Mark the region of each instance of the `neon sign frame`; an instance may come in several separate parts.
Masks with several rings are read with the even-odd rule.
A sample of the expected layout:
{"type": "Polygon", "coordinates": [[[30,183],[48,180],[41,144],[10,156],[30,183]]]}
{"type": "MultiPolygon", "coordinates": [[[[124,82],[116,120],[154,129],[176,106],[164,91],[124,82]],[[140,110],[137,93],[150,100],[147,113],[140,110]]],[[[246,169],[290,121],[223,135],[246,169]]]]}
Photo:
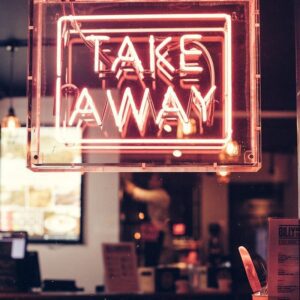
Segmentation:
{"type": "MultiPolygon", "coordinates": [[[[259,90],[258,50],[256,44],[259,36],[258,11],[256,0],[233,1],[213,0],[208,2],[214,4],[218,9],[207,9],[206,4],[199,1],[199,12],[190,9],[180,14],[175,11],[168,13],[151,13],[151,9],[161,2],[143,3],[146,8],[146,13],[137,12],[131,7],[128,12],[127,2],[123,0],[116,1],[82,0],[76,1],[77,7],[82,8],[102,5],[107,10],[102,14],[80,14],[80,9],[75,13],[74,5],[60,0],[35,1],[29,32],[32,38],[30,57],[34,58],[29,70],[29,98],[28,167],[35,171],[218,171],[257,171],[260,167],[260,157],[259,90]],[[55,75],[50,77],[55,89],[53,108],[53,114],[47,117],[56,129],[56,137],[58,145],[80,150],[87,153],[99,154],[99,161],[79,164],[69,162],[58,164],[46,161],[40,151],[39,138],[42,121],[42,101],[44,97],[41,87],[43,83],[41,62],[44,54],[43,36],[46,32],[45,27],[39,26],[48,12],[44,13],[41,8],[57,4],[72,8],[70,13],[57,13],[53,23],[56,62],[55,75]],[[245,79],[250,81],[244,85],[250,89],[245,92],[250,102],[242,106],[244,111],[236,111],[238,97],[233,79],[237,77],[236,71],[237,49],[235,44],[236,32],[231,31],[237,19],[236,11],[231,11],[241,4],[246,6],[249,13],[245,18],[244,25],[249,34],[244,42],[249,46],[244,67],[250,75],[243,75],[245,79]],[[74,85],[72,79],[79,76],[73,70],[73,57],[79,54],[75,52],[86,44],[91,45],[92,69],[101,82],[101,96],[95,97],[95,91],[87,85],[74,85]],[[99,136],[84,134],[80,140],[76,140],[67,134],[69,127],[98,128],[99,136]],[[197,61],[204,57],[209,70],[210,86],[203,89],[198,78],[203,71],[203,66],[197,61]],[[71,107],[64,107],[67,98],[62,92],[66,87],[75,86],[77,94],[71,107]],[[243,128],[247,128],[247,142],[237,133],[238,113],[244,114],[243,128]],[[147,64],[140,56],[141,49],[136,50],[136,41],[149,45],[149,51],[147,64]],[[218,119],[217,134],[208,133],[203,124],[207,127],[209,117],[218,119]],[[172,43],[176,43],[179,50],[177,67],[173,63],[169,48],[172,43]],[[194,127],[191,112],[198,117],[198,134],[184,134],[185,129],[194,127]],[[141,85],[143,94],[137,96],[134,88],[123,83],[135,80],[141,85]],[[212,49],[221,49],[218,55],[221,59],[215,70],[214,60],[206,44],[212,49]],[[157,128],[157,134],[147,135],[147,123],[150,118],[157,128]],[[237,144],[239,148],[233,158],[225,153],[231,143],[237,144]],[[108,120],[117,133],[110,135],[103,131],[103,124],[108,120]],[[211,113],[213,104],[216,90],[221,98],[218,110],[211,113]],[[105,78],[107,72],[111,72],[118,83],[112,90],[109,81],[105,78]],[[105,161],[105,156],[111,154],[119,156],[115,161],[105,161]],[[182,95],[177,94],[179,88],[191,93],[182,100],[182,95]],[[157,79],[166,84],[164,90],[155,87],[157,79]],[[174,77],[179,71],[180,87],[173,84],[174,77]],[[177,135],[167,135],[168,130],[172,131],[171,125],[177,127],[177,135]],[[103,56],[112,57],[109,68],[105,63],[103,56]],[[114,14],[109,13],[106,4],[115,6],[114,14]],[[136,128],[137,135],[132,137],[129,126],[136,128]],[[161,105],[157,104],[157,89],[162,93],[160,97],[161,105]],[[215,72],[221,72],[218,78],[219,86],[215,82],[215,72]],[[123,96],[116,95],[116,88],[123,91],[123,96]],[[160,159],[166,156],[167,166],[160,159]],[[98,101],[106,104],[99,109],[98,101]],[[218,44],[218,48],[212,48],[213,43],[218,44]],[[146,82],[149,78],[153,81],[150,85],[146,82]],[[33,41],[38,41],[35,48],[33,41]],[[124,6],[126,13],[121,12],[124,6]],[[131,23],[136,25],[124,26],[131,23]]],[[[180,0],[173,3],[191,5],[190,1],[180,0]]],[[[168,2],[161,5],[168,7],[168,2]]]]}

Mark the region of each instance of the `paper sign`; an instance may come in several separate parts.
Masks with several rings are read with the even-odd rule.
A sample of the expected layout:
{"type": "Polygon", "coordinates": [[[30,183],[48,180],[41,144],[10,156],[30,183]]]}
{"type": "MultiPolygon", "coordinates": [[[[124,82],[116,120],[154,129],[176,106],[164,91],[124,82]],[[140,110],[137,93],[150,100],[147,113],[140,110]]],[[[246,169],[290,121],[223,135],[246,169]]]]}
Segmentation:
{"type": "Polygon", "coordinates": [[[299,276],[300,262],[299,256],[300,252],[300,219],[279,219],[271,218],[269,221],[269,244],[268,267],[268,286],[269,296],[273,297],[277,297],[278,300],[299,300],[300,292],[300,280],[299,276]]]}
{"type": "Polygon", "coordinates": [[[112,243],[107,244],[103,244],[103,256],[105,272],[105,292],[120,292],[124,293],[139,292],[137,266],[137,260],[134,245],[133,243],[112,243]]]}

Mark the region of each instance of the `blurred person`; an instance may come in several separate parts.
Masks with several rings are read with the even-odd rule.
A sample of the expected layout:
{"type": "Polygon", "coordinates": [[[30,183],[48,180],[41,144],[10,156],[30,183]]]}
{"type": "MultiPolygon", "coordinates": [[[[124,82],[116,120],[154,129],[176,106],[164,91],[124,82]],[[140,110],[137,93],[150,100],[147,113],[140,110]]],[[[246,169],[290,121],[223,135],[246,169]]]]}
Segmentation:
{"type": "Polygon", "coordinates": [[[171,200],[169,195],[163,187],[163,178],[157,173],[152,173],[147,183],[147,189],[139,187],[131,181],[125,178],[124,187],[125,192],[131,196],[134,201],[142,202],[147,205],[147,213],[153,230],[157,232],[156,236],[152,241],[146,240],[144,244],[145,248],[145,265],[153,265],[171,263],[173,259],[172,238],[169,223],[169,208],[171,200]]]}

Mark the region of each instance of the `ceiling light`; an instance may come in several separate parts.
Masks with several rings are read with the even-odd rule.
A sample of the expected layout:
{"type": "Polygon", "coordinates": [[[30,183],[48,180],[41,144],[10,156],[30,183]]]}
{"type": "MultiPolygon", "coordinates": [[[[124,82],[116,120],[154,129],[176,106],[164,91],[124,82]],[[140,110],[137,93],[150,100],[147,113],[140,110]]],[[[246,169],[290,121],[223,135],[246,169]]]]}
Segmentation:
{"type": "Polygon", "coordinates": [[[16,46],[10,45],[6,47],[6,50],[10,52],[11,53],[10,60],[10,81],[9,86],[10,84],[9,93],[9,105],[8,114],[2,119],[1,123],[1,127],[4,128],[14,129],[15,128],[20,127],[20,122],[18,118],[17,119],[13,105],[13,103],[12,92],[14,72],[14,54],[16,50],[16,46]]]}
{"type": "Polygon", "coordinates": [[[8,112],[8,114],[2,119],[1,124],[1,128],[7,128],[12,129],[20,127],[20,122],[18,118],[16,117],[14,109],[12,106],[10,106],[8,112]]]}

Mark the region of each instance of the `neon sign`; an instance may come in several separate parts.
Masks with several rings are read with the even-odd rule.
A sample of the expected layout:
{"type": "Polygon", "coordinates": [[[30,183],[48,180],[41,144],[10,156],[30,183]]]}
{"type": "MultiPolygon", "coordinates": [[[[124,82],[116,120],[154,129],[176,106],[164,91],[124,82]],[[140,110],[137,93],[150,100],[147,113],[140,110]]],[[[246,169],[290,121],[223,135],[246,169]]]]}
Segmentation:
{"type": "MultiPolygon", "coordinates": [[[[208,145],[214,150],[223,149],[231,138],[232,129],[231,110],[232,103],[231,84],[231,16],[226,14],[159,14],[155,15],[130,15],[64,16],[59,19],[57,25],[57,62],[56,107],[61,108],[61,93],[63,44],[67,38],[72,39],[80,37],[87,42],[91,42],[93,54],[93,71],[97,75],[104,94],[96,99],[89,92],[88,87],[83,87],[78,93],[74,108],[69,118],[62,120],[60,109],[56,114],[56,126],[59,130],[62,126],[98,126],[101,131],[106,115],[110,112],[113,116],[113,121],[120,134],[120,138],[101,138],[101,132],[98,139],[89,139],[78,141],[70,141],[67,136],[60,135],[61,140],[68,143],[80,143],[82,147],[93,144],[96,149],[107,149],[108,144],[113,148],[125,150],[136,149],[138,143],[142,150],[152,149],[163,150],[176,148],[193,150],[208,149],[208,145]],[[100,21],[110,28],[115,20],[130,22],[143,19],[158,25],[163,20],[169,22],[173,21],[185,23],[189,21],[218,23],[219,27],[203,27],[197,26],[189,28],[183,27],[131,28],[126,30],[127,34],[120,37],[119,29],[104,29],[91,25],[100,21]],[[210,138],[203,137],[204,125],[209,125],[214,119],[213,111],[216,89],[223,89],[223,110],[224,120],[218,137],[210,138]],[[162,134],[165,126],[172,124],[178,127],[187,125],[193,114],[197,117],[199,124],[199,135],[192,139],[164,138],[162,134]],[[215,69],[212,57],[205,43],[216,44],[222,49],[222,54],[224,58],[222,68],[222,79],[224,86],[217,86],[215,82],[215,69]],[[137,138],[129,138],[127,132],[130,119],[134,120],[139,133],[137,138]],[[109,84],[113,80],[115,84],[114,88],[121,91],[120,104],[118,109],[109,84]],[[153,136],[147,137],[147,124],[151,117],[157,127],[153,136]],[[71,24],[77,23],[90,23],[89,29],[73,30],[71,24]],[[105,102],[102,112],[96,109],[95,101],[105,102]],[[201,81],[205,77],[209,79],[209,84],[203,88],[201,81]],[[140,91],[140,99],[133,96],[133,89],[140,91]],[[154,98],[161,97],[157,102],[161,104],[155,108],[154,98]],[[141,54],[141,46],[146,55],[141,54]],[[132,81],[137,83],[133,88],[132,81]],[[181,98],[177,93],[178,89],[181,94],[181,98]]],[[[69,47],[74,46],[71,42],[69,47]]]]}
{"type": "MultiPolygon", "coordinates": [[[[221,165],[233,171],[235,165],[247,165],[248,170],[258,169],[259,153],[258,144],[259,132],[257,109],[257,70],[253,56],[256,42],[255,21],[249,12],[254,11],[255,3],[251,0],[225,2],[217,0],[206,3],[191,3],[183,1],[168,3],[155,2],[132,5],[124,1],[106,3],[96,0],[89,3],[59,3],[63,9],[48,1],[39,4],[51,8],[44,13],[51,19],[51,29],[44,27],[39,32],[38,19],[32,18],[32,29],[36,27],[38,33],[32,32],[33,38],[37,38],[37,50],[30,52],[41,62],[49,51],[56,62],[54,71],[45,80],[52,81],[55,92],[51,115],[44,109],[56,130],[56,137],[58,145],[104,156],[108,154],[117,154],[124,165],[163,167],[163,160],[171,161],[177,159],[174,165],[186,167],[191,162],[193,170],[201,170],[201,165],[194,166],[194,161],[200,160],[205,170],[216,170],[221,165]],[[239,150],[233,158],[227,159],[226,150],[231,143],[236,143],[239,150]],[[84,133],[77,139],[69,134],[68,128],[77,128],[84,133]],[[44,46],[42,37],[49,33],[52,46],[44,46]],[[246,115],[238,120],[236,110],[246,115]],[[240,40],[245,44],[246,48],[241,48],[240,40]],[[241,135],[240,128],[246,132],[241,135]]],[[[33,76],[37,111],[33,126],[38,145],[43,93],[42,64],[37,62],[33,67],[33,76]]],[[[37,144],[29,159],[31,165],[43,165],[37,144]]],[[[106,162],[99,158],[100,163],[95,164],[94,169],[123,165],[122,163],[106,162]]],[[[83,163],[78,169],[86,169],[83,163]]],[[[43,16],[43,12],[36,10],[43,16]]],[[[169,163],[169,170],[173,165],[169,163]]]]}

